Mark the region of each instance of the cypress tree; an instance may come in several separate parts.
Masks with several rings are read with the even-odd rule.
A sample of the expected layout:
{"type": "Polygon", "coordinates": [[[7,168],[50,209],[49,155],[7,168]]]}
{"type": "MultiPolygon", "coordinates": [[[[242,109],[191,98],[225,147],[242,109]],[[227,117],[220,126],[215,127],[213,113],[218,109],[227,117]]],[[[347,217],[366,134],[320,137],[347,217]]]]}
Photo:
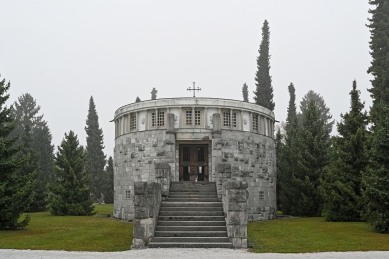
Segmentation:
{"type": "Polygon", "coordinates": [[[106,162],[106,157],[103,151],[104,147],[103,140],[103,131],[99,126],[98,117],[95,104],[92,95],[89,102],[89,108],[87,117],[85,130],[87,135],[86,140],[86,150],[87,156],[86,169],[91,175],[91,190],[95,198],[101,203],[101,195],[104,190],[103,186],[105,181],[104,176],[104,170],[106,162]]]}
{"type": "Polygon", "coordinates": [[[50,212],[54,215],[60,216],[69,215],[75,216],[90,215],[94,214],[93,209],[94,211],[93,201],[90,195],[90,191],[89,187],[90,181],[90,174],[85,170],[86,154],[83,147],[79,145],[79,141],[73,131],[69,131],[69,135],[65,133],[65,137],[62,141],[55,156],[54,163],[54,176],[48,187],[50,192],[49,197],[49,202],[50,212]]]}
{"type": "Polygon", "coordinates": [[[389,136],[389,36],[389,0],[372,0],[368,2],[376,8],[368,11],[373,15],[368,26],[371,33],[370,42],[370,46],[372,58],[371,65],[367,71],[373,75],[372,88],[369,89],[373,102],[369,115],[369,119],[371,123],[367,154],[368,158],[368,163],[365,171],[363,174],[364,197],[367,202],[366,213],[364,217],[376,231],[383,233],[389,233],[389,136]]]}
{"type": "Polygon", "coordinates": [[[24,165],[28,162],[30,156],[17,156],[21,149],[21,146],[15,144],[19,139],[19,135],[13,136],[13,132],[17,126],[16,121],[12,115],[12,108],[8,108],[5,103],[9,98],[9,94],[6,94],[10,87],[10,82],[6,83],[4,78],[0,83],[0,229],[20,229],[26,227],[31,217],[27,214],[24,219],[19,221],[20,216],[28,207],[31,202],[34,195],[33,191],[35,187],[34,173],[20,175],[19,172],[24,165]]]}
{"type": "Polygon", "coordinates": [[[296,109],[295,98],[296,100],[295,92],[295,88],[292,82],[288,87],[288,89],[290,97],[289,104],[287,110],[287,116],[285,130],[287,131],[289,127],[290,124],[296,115],[297,114],[296,109]]]}
{"type": "Polygon", "coordinates": [[[270,37],[270,33],[269,26],[267,20],[265,20],[262,29],[262,40],[259,47],[259,55],[257,59],[257,70],[255,79],[256,83],[256,89],[254,92],[254,97],[255,103],[264,107],[272,111],[273,111],[275,107],[275,103],[273,101],[273,91],[272,82],[270,74],[270,56],[269,51],[270,37]]]}
{"type": "Polygon", "coordinates": [[[249,102],[248,91],[248,87],[246,83],[244,83],[242,89],[243,101],[245,102],[249,102]]]}
{"type": "Polygon", "coordinates": [[[341,121],[337,124],[338,136],[332,138],[332,147],[329,152],[329,163],[325,168],[325,172],[321,181],[320,191],[324,200],[323,211],[323,215],[327,221],[361,221],[360,213],[365,208],[362,199],[361,186],[362,172],[365,168],[366,164],[364,145],[366,141],[366,136],[367,114],[363,112],[364,104],[360,100],[360,93],[356,87],[355,79],[350,93],[351,99],[351,107],[349,112],[345,114],[341,114],[341,121]]]}

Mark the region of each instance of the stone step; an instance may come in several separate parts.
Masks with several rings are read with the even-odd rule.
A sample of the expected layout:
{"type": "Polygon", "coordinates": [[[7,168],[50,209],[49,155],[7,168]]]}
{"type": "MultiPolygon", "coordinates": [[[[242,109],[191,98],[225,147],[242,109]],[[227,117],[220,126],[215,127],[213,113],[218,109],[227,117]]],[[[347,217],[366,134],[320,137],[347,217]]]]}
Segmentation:
{"type": "Polygon", "coordinates": [[[178,202],[162,201],[161,203],[161,207],[223,207],[222,202],[218,201],[219,202],[178,202]]]}
{"type": "Polygon", "coordinates": [[[169,194],[170,192],[175,193],[183,193],[187,192],[194,193],[217,193],[217,191],[216,190],[207,188],[207,189],[190,188],[180,189],[176,189],[172,188],[174,189],[169,189],[169,194]]]}
{"type": "Polygon", "coordinates": [[[182,243],[184,242],[189,243],[191,242],[196,243],[215,242],[228,242],[230,241],[228,237],[226,236],[224,237],[153,237],[152,242],[167,242],[182,243]]]}
{"type": "Polygon", "coordinates": [[[196,216],[161,216],[161,214],[158,218],[158,220],[162,220],[179,221],[224,221],[224,216],[212,216],[208,215],[196,216]]]}
{"type": "Polygon", "coordinates": [[[226,224],[223,216],[223,220],[215,221],[203,221],[205,220],[192,221],[174,220],[176,221],[168,220],[159,220],[157,224],[157,227],[162,226],[166,226],[183,227],[190,226],[188,227],[203,226],[221,226],[226,227],[226,224]]]}
{"type": "Polygon", "coordinates": [[[154,237],[226,237],[227,235],[227,231],[162,231],[157,228],[157,229],[154,234],[154,237]]]}
{"type": "Polygon", "coordinates": [[[209,210],[201,211],[179,211],[175,210],[177,211],[161,211],[159,212],[159,216],[223,216],[224,218],[224,212],[222,211],[207,211],[209,210]]]}
{"type": "Polygon", "coordinates": [[[203,181],[193,182],[186,181],[188,182],[173,182],[172,181],[171,186],[213,186],[211,185],[216,186],[215,182],[207,182],[203,181]]]}
{"type": "Polygon", "coordinates": [[[170,197],[165,201],[172,202],[214,202],[221,201],[217,198],[170,198],[170,197]]]}
{"type": "Polygon", "coordinates": [[[223,242],[205,243],[188,243],[182,242],[184,243],[164,242],[153,242],[153,241],[149,243],[149,248],[232,248],[232,243],[230,242],[223,242]]]}
{"type": "Polygon", "coordinates": [[[216,198],[218,197],[217,194],[196,194],[178,193],[173,193],[175,194],[170,193],[168,197],[169,198],[216,198]]]}
{"type": "Polygon", "coordinates": [[[158,231],[182,231],[180,232],[189,231],[226,231],[226,227],[225,225],[223,226],[164,226],[158,225],[156,229],[158,231]]]}
{"type": "Polygon", "coordinates": [[[223,208],[221,207],[160,207],[160,212],[163,211],[222,211],[223,213],[223,208]]]}

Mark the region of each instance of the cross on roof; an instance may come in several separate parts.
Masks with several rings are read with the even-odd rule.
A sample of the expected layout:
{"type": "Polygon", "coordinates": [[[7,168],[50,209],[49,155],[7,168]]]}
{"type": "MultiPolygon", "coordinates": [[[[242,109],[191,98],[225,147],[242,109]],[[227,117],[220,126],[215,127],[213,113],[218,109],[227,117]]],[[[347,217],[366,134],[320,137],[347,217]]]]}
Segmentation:
{"type": "Polygon", "coordinates": [[[193,88],[187,88],[188,91],[193,91],[193,97],[195,97],[195,93],[196,89],[198,91],[202,90],[200,89],[202,88],[197,87],[197,89],[195,87],[195,82],[193,82],[193,88]]]}

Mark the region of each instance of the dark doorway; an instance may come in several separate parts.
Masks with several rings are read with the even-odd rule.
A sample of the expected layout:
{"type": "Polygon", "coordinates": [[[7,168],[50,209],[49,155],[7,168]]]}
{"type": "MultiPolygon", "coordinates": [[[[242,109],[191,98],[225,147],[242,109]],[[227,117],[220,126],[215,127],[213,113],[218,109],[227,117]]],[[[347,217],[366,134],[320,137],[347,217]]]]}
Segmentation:
{"type": "Polygon", "coordinates": [[[208,172],[208,144],[179,144],[179,181],[192,181],[196,179],[199,181],[209,181],[208,172]]]}

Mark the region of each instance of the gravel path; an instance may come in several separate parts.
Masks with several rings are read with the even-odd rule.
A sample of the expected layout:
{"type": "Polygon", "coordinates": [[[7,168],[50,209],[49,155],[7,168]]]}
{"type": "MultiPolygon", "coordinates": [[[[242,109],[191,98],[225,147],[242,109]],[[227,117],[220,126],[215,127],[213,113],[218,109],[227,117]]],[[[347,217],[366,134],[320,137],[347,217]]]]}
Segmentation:
{"type": "Polygon", "coordinates": [[[158,258],[165,259],[178,258],[182,259],[193,258],[205,258],[209,259],[214,258],[232,259],[241,258],[250,259],[252,258],[269,259],[327,259],[331,258],[356,259],[368,258],[381,259],[389,259],[389,251],[353,252],[333,252],[317,253],[295,254],[272,254],[268,253],[262,254],[249,253],[244,250],[220,249],[166,249],[156,249],[134,250],[119,252],[108,252],[104,253],[98,252],[77,252],[55,251],[25,250],[0,249],[0,258],[13,259],[25,258],[32,259],[47,259],[58,258],[62,259],[66,258],[97,259],[108,259],[149,258],[155,259],[158,258]]]}

